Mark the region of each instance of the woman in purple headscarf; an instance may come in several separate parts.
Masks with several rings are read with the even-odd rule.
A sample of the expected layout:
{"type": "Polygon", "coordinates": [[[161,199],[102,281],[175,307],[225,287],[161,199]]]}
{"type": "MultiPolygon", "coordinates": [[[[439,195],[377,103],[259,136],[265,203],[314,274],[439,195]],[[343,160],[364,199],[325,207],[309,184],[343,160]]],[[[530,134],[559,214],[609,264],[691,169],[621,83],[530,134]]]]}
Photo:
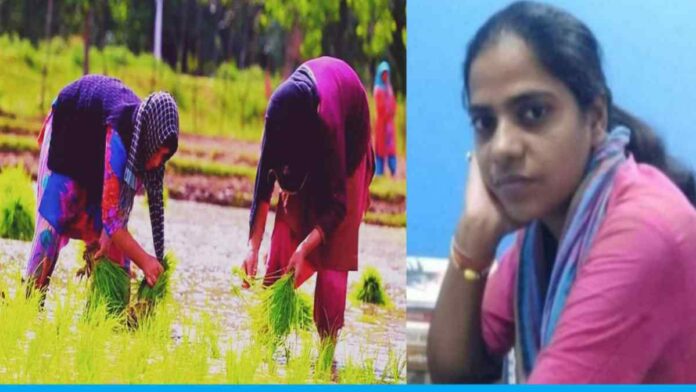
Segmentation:
{"type": "Polygon", "coordinates": [[[321,337],[335,339],[344,319],[348,272],[358,270],[358,231],[369,201],[368,188],[374,174],[374,158],[371,144],[368,100],[361,82],[354,70],[343,61],[327,56],[305,62],[274,92],[268,107],[250,218],[249,250],[243,265],[248,275],[255,276],[258,260],[258,255],[272,192],[276,181],[281,189],[267,263],[264,284],[270,285],[284,273],[294,270],[297,287],[316,270],[317,274],[314,308],[314,319],[321,337]]]}
{"type": "Polygon", "coordinates": [[[99,75],[88,75],[66,86],[55,100],[39,137],[41,149],[37,182],[38,188],[38,212],[34,239],[26,270],[25,276],[37,289],[46,290],[61,248],[72,238],[83,240],[95,259],[103,255],[129,271],[131,259],[144,272],[146,281],[153,286],[163,269],[161,265],[164,254],[163,182],[164,164],[177,150],[179,125],[177,105],[168,93],[154,93],[143,101],[119,80],[99,75]],[[136,191],[143,186],[147,191],[156,257],[149,255],[134,239],[126,227],[136,191]]]}

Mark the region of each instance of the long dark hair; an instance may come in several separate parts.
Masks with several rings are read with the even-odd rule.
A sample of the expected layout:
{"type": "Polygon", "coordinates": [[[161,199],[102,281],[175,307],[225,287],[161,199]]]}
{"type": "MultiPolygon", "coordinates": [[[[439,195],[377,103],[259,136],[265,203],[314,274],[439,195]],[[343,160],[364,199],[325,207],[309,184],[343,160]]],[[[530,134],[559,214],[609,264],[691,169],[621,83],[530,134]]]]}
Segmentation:
{"type": "Polygon", "coordinates": [[[501,35],[510,33],[520,38],[529,46],[545,69],[568,87],[571,91],[581,110],[586,111],[598,96],[603,96],[607,104],[608,120],[608,130],[622,124],[631,130],[631,139],[627,147],[637,161],[655,166],[668,176],[681,190],[693,205],[696,205],[696,183],[693,173],[673,158],[667,155],[663,142],[647,124],[614,104],[601,64],[601,52],[599,44],[594,35],[586,25],[570,14],[553,6],[529,1],[521,1],[512,4],[495,14],[480,28],[468,46],[464,66],[464,99],[468,101],[469,89],[469,75],[471,64],[481,51],[494,44],[501,35]]]}

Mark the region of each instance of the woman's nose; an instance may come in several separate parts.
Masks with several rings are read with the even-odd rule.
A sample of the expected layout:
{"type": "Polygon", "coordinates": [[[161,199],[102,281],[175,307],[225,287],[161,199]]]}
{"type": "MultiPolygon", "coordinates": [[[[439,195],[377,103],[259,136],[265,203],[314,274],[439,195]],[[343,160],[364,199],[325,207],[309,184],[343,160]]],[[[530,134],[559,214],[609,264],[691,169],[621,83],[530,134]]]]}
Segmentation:
{"type": "Polygon", "coordinates": [[[494,160],[500,163],[504,163],[513,160],[519,159],[523,155],[524,149],[524,145],[522,131],[513,124],[508,121],[500,121],[491,141],[491,153],[494,160]]]}

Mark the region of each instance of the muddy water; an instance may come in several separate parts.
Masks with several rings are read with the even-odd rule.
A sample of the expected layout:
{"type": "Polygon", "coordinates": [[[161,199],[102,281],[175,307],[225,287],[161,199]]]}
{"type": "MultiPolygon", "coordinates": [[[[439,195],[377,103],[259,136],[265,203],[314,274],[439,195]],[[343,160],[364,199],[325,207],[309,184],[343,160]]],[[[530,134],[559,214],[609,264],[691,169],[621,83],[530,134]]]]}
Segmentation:
{"type": "MultiPolygon", "coordinates": [[[[174,279],[173,294],[186,314],[207,313],[222,322],[221,343],[241,347],[249,343],[248,321],[245,308],[250,299],[249,292],[238,297],[231,294],[230,287],[237,282],[230,272],[233,266],[240,265],[245,253],[248,228],[248,210],[190,202],[170,200],[166,210],[166,249],[174,252],[180,261],[174,279]]],[[[361,358],[374,358],[379,374],[384,367],[390,350],[405,358],[406,342],[405,319],[405,277],[406,273],[405,252],[405,230],[364,225],[361,230],[359,257],[361,266],[373,265],[381,272],[388,293],[394,301],[395,309],[386,311],[369,306],[356,306],[348,301],[346,312],[346,325],[341,334],[336,355],[339,368],[349,356],[359,363],[361,358]]],[[[143,200],[139,198],[136,202],[130,221],[131,233],[152,253],[149,217],[143,200]]],[[[78,267],[75,244],[73,240],[62,252],[54,276],[54,280],[63,281],[72,276],[78,267]]],[[[0,253],[7,257],[0,263],[17,263],[23,266],[30,247],[30,243],[0,240],[0,253]]],[[[267,252],[274,217],[270,216],[261,251],[262,256],[267,252]]],[[[315,281],[313,277],[301,289],[313,294],[315,281]]],[[[359,280],[360,272],[349,274],[349,285],[359,280]]],[[[49,296],[60,295],[60,288],[54,284],[49,296]]]]}

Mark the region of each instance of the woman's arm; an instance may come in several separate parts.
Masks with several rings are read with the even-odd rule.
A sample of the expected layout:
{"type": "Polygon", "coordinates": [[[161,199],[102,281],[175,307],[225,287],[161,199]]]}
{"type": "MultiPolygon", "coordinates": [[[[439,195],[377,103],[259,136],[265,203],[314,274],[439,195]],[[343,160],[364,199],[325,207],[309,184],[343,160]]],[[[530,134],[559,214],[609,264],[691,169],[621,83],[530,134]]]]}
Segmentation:
{"type": "Polygon", "coordinates": [[[307,258],[323,241],[323,235],[319,228],[314,228],[296,249],[290,259],[288,266],[288,270],[295,270],[295,288],[299,287],[305,281],[315,272],[314,268],[309,264],[307,258]]]}
{"type": "MultiPolygon", "coordinates": [[[[258,262],[258,255],[265,229],[266,221],[270,205],[270,201],[275,183],[269,179],[269,173],[272,167],[271,161],[276,157],[269,156],[271,155],[266,138],[270,120],[266,117],[265,127],[261,147],[254,188],[254,193],[252,203],[250,210],[249,235],[247,243],[247,253],[242,264],[243,269],[248,276],[252,278],[256,277],[258,262]]],[[[249,287],[249,282],[244,281],[243,287],[249,287]]]]}
{"type": "MultiPolygon", "coordinates": [[[[115,245],[144,272],[147,283],[153,286],[163,269],[158,260],[144,251],[127,230],[126,225],[128,218],[125,212],[120,209],[121,181],[116,173],[123,173],[125,169],[125,161],[126,157],[125,148],[117,132],[109,126],[106,133],[106,138],[102,203],[102,217],[103,229],[115,245]]],[[[100,254],[105,254],[106,249],[100,249],[100,254]]]]}
{"type": "MultiPolygon", "coordinates": [[[[442,284],[430,326],[428,339],[427,354],[430,373],[433,381],[437,383],[458,383],[491,382],[500,378],[501,360],[488,354],[482,331],[482,303],[487,280],[486,273],[478,279],[466,279],[461,268],[456,267],[455,263],[463,262],[461,267],[481,271],[480,265],[491,265],[495,248],[493,244],[485,255],[481,256],[484,262],[475,263],[461,255],[455,256],[453,251],[449,258],[455,257],[461,260],[451,260],[442,284]]],[[[466,229],[459,229],[459,233],[466,233],[466,229]]]]}
{"type": "Polygon", "coordinates": [[[432,379],[436,382],[489,382],[498,379],[500,375],[500,359],[488,354],[482,331],[482,306],[484,289],[487,279],[483,273],[479,280],[465,279],[460,268],[481,272],[487,270],[492,265],[498,243],[505,233],[511,231],[515,226],[504,214],[501,208],[482,181],[476,159],[474,156],[470,161],[469,176],[466,192],[466,207],[453,238],[451,257],[455,257],[458,268],[451,263],[446,273],[434,311],[429,333],[427,355],[432,379]]]}
{"type": "MultiPolygon", "coordinates": [[[[256,213],[251,224],[251,229],[247,245],[247,254],[243,262],[243,266],[244,270],[249,277],[253,278],[256,276],[258,264],[258,255],[265,229],[266,220],[270,205],[270,202],[259,202],[256,213]]],[[[243,284],[244,288],[249,286],[249,282],[244,282],[243,284]]]]}
{"type": "Polygon", "coordinates": [[[150,286],[153,286],[157,280],[159,276],[163,271],[163,267],[156,258],[148,254],[132,236],[126,228],[120,228],[111,235],[112,242],[130,259],[142,270],[145,275],[145,279],[150,286]]]}
{"type": "Polygon", "coordinates": [[[459,383],[492,382],[500,378],[501,370],[501,359],[490,356],[487,352],[481,328],[481,316],[482,302],[486,279],[484,278],[477,281],[464,279],[461,271],[450,263],[444,279],[434,312],[429,331],[427,349],[428,365],[433,383],[459,383]]]}

